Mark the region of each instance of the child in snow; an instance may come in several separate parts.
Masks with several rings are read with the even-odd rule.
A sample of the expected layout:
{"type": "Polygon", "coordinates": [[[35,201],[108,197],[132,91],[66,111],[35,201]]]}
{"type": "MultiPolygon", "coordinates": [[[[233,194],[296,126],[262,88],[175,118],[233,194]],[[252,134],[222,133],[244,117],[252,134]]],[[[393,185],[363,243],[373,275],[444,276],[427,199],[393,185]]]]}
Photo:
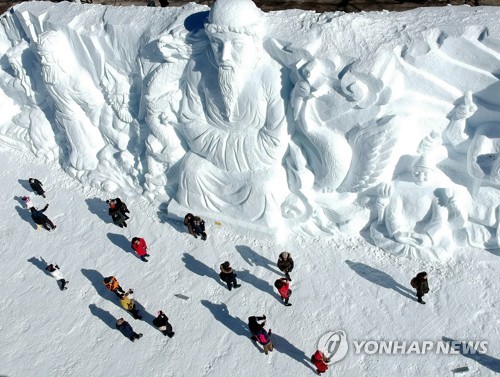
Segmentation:
{"type": "Polygon", "coordinates": [[[237,288],[238,288],[242,285],[238,284],[237,285],[236,276],[237,276],[234,272],[231,266],[229,261],[225,261],[224,263],[220,265],[220,272],[219,277],[227,284],[228,290],[230,290],[231,292],[232,287],[237,288]]]}
{"type": "Polygon", "coordinates": [[[289,252],[281,252],[278,259],[277,265],[280,270],[285,273],[286,278],[290,281],[292,281],[289,274],[293,269],[294,265],[294,262],[289,252]]]}
{"type": "Polygon", "coordinates": [[[171,338],[176,334],[172,331],[173,329],[171,325],[168,321],[168,317],[160,310],[159,312],[158,310],[158,315],[153,321],[153,325],[159,329],[163,334],[163,335],[167,336],[171,338]]]}
{"type": "Polygon", "coordinates": [[[289,280],[285,278],[281,278],[277,280],[276,280],[274,284],[278,291],[285,306],[291,306],[292,304],[288,302],[290,297],[292,293],[292,290],[288,287],[290,287],[289,280]]]}
{"type": "Polygon", "coordinates": [[[248,318],[248,326],[251,333],[252,334],[251,339],[255,341],[257,341],[257,333],[263,329],[265,325],[266,321],[266,317],[267,316],[263,315],[259,317],[257,316],[252,316],[248,318]],[[260,324],[259,321],[264,321],[260,324]]]}
{"type": "Polygon", "coordinates": [[[122,318],[119,318],[116,322],[116,327],[122,334],[128,338],[134,343],[135,339],[140,339],[143,335],[144,334],[140,333],[139,334],[134,332],[133,329],[129,323],[122,318]]]}
{"type": "Polygon", "coordinates": [[[41,182],[37,179],[31,178],[29,178],[29,182],[30,186],[34,192],[38,195],[42,196],[43,198],[47,197],[45,195],[45,192],[42,187],[43,186],[41,182]]]}
{"type": "Polygon", "coordinates": [[[60,270],[59,266],[56,264],[50,264],[44,269],[46,270],[55,278],[58,283],[59,287],[61,291],[68,289],[65,285],[69,282],[65,280],[65,279],[60,270]]]}
{"type": "Polygon", "coordinates": [[[207,239],[207,235],[205,231],[205,221],[201,219],[201,218],[190,213],[189,213],[185,216],[184,221],[184,225],[186,225],[188,229],[189,234],[193,235],[196,238],[201,235],[201,240],[205,240],[207,239]]]}
{"type": "Polygon", "coordinates": [[[125,294],[124,290],[122,289],[117,280],[114,276],[110,276],[103,279],[103,282],[107,289],[111,291],[120,298],[122,296],[121,295],[125,294]]]}
{"type": "Polygon", "coordinates": [[[325,356],[324,353],[319,350],[317,350],[313,355],[311,358],[311,362],[313,363],[316,368],[316,371],[318,375],[320,375],[328,370],[328,365],[327,363],[331,360],[325,356]]]}
{"type": "Polygon", "coordinates": [[[273,348],[273,344],[271,340],[271,328],[268,332],[263,328],[257,332],[256,336],[257,340],[263,347],[265,354],[268,355],[268,352],[272,352],[274,347],[273,348]]]}
{"type": "Polygon", "coordinates": [[[135,305],[135,303],[133,299],[133,289],[128,289],[130,290],[126,293],[121,295],[120,298],[120,303],[122,307],[126,310],[131,313],[134,319],[142,319],[142,316],[140,316],[138,310],[135,305]]]}
{"type": "Polygon", "coordinates": [[[105,202],[109,204],[109,209],[108,213],[112,218],[114,224],[120,226],[121,228],[126,227],[127,227],[125,220],[128,219],[128,218],[120,207],[115,199],[111,199],[113,200],[108,200],[105,202]]]}
{"type": "Polygon", "coordinates": [[[30,198],[31,197],[25,196],[24,197],[23,195],[22,200],[24,204],[26,209],[31,209],[29,208],[33,207],[32,202],[30,198]]]}
{"type": "Polygon", "coordinates": [[[419,272],[411,281],[411,286],[417,290],[416,294],[418,299],[417,301],[422,304],[426,304],[422,299],[422,298],[425,294],[429,292],[428,279],[427,280],[428,277],[426,272],[419,272]]]}
{"type": "Polygon", "coordinates": [[[34,224],[40,225],[49,231],[56,229],[56,227],[52,222],[43,212],[45,212],[49,205],[50,204],[46,204],[46,205],[42,210],[38,210],[34,207],[30,208],[32,220],[36,223],[34,224]]]}
{"type": "Polygon", "coordinates": [[[132,248],[143,262],[147,262],[149,261],[145,258],[150,256],[147,252],[148,247],[144,239],[138,237],[134,237],[131,242],[131,246],[132,248]]]}

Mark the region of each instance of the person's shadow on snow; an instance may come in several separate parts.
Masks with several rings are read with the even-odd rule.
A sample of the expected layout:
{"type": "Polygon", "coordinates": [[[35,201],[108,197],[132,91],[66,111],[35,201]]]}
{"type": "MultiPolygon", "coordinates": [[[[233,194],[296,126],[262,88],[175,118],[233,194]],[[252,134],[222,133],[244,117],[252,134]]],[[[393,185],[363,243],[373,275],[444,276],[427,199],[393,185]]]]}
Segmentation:
{"type": "Polygon", "coordinates": [[[139,311],[139,315],[142,316],[142,320],[156,329],[158,329],[153,325],[153,321],[155,318],[155,316],[148,312],[141,303],[139,303],[134,297],[135,306],[138,311],[139,311]]]}
{"type": "MultiPolygon", "coordinates": [[[[132,253],[133,249],[131,248],[131,244],[130,242],[124,235],[112,233],[108,233],[107,236],[110,241],[115,245],[121,249],[128,253],[132,253]]],[[[133,253],[136,257],[140,259],[136,254],[137,253],[133,253]]]]}
{"type": "Polygon", "coordinates": [[[371,267],[362,263],[354,262],[347,260],[344,262],[355,272],[360,276],[371,282],[380,286],[384,288],[391,289],[400,294],[416,302],[416,297],[414,292],[408,288],[396,282],[391,276],[386,273],[379,270],[371,267]]]}
{"type": "Polygon", "coordinates": [[[273,287],[270,283],[251,274],[249,270],[244,269],[240,271],[235,271],[237,275],[237,279],[240,279],[241,281],[253,286],[257,289],[264,292],[268,293],[276,298],[281,301],[279,294],[275,291],[273,287]]]}
{"type": "Polygon", "coordinates": [[[89,269],[81,269],[82,274],[91,282],[96,291],[101,297],[105,299],[113,302],[121,307],[115,294],[106,288],[103,282],[104,276],[99,272],[95,270],[89,269]]]}
{"type": "Polygon", "coordinates": [[[41,257],[40,256],[38,260],[36,257],[31,257],[31,258],[27,260],[27,261],[31,263],[41,270],[47,275],[50,276],[50,273],[45,269],[48,265],[48,263],[41,257]]]}
{"type": "Polygon", "coordinates": [[[109,327],[114,330],[115,328],[116,318],[107,311],[98,307],[94,304],[89,304],[89,308],[92,314],[100,319],[109,327]]]}
{"type": "Polygon", "coordinates": [[[500,373],[500,359],[495,358],[486,354],[482,354],[478,353],[473,353],[470,351],[464,351],[464,344],[453,339],[442,336],[442,340],[450,344],[451,348],[457,351],[462,355],[467,358],[469,358],[475,361],[486,368],[487,368],[496,373],[500,373]]]}
{"type": "Polygon", "coordinates": [[[21,218],[22,219],[29,223],[34,229],[37,229],[37,225],[32,221],[30,211],[22,207],[18,206],[15,207],[15,208],[21,218]]]}
{"type": "Polygon", "coordinates": [[[305,353],[292,344],[285,338],[278,335],[272,332],[271,339],[273,343],[274,350],[285,354],[298,362],[303,364],[309,368],[316,372],[316,371],[312,366],[310,362],[310,357],[307,357],[305,353]]]}
{"type": "Polygon", "coordinates": [[[97,216],[105,223],[112,223],[111,217],[108,215],[109,208],[108,204],[103,200],[97,197],[95,198],[86,199],[85,201],[88,207],[90,213],[91,213],[97,216]]]}
{"type": "Polygon", "coordinates": [[[32,193],[33,191],[33,190],[30,185],[28,179],[19,179],[18,182],[23,188],[23,189],[27,190],[27,191],[32,193]]]}
{"type": "Polygon", "coordinates": [[[221,282],[219,275],[216,272],[216,271],[195,258],[191,255],[187,253],[183,253],[182,261],[184,262],[186,268],[192,272],[200,276],[206,276],[215,280],[219,284],[225,287],[227,286],[221,282]]]}
{"type": "Polygon", "coordinates": [[[244,260],[247,263],[251,266],[259,266],[264,268],[272,272],[277,274],[281,274],[281,272],[270,266],[275,266],[276,264],[265,257],[259,254],[249,247],[245,245],[236,245],[235,247],[237,251],[244,260]]]}

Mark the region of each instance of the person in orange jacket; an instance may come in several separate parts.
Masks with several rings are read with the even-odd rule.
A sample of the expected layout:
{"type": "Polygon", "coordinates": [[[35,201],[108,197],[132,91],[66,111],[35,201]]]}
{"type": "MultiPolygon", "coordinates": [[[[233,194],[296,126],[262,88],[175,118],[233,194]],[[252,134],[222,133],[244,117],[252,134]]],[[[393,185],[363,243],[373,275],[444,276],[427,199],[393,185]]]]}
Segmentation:
{"type": "Polygon", "coordinates": [[[288,279],[286,278],[281,278],[275,281],[275,287],[277,288],[282,300],[284,301],[284,305],[287,306],[291,306],[292,304],[288,302],[290,297],[292,293],[292,291],[290,288],[290,284],[288,279]]]}
{"type": "Polygon", "coordinates": [[[330,360],[329,358],[325,356],[323,352],[319,350],[317,350],[313,355],[311,358],[311,362],[313,363],[316,368],[316,371],[318,375],[320,375],[328,370],[328,364],[327,364],[330,360]]]}
{"type": "Polygon", "coordinates": [[[106,277],[102,280],[107,289],[111,291],[120,298],[121,295],[125,294],[125,291],[122,289],[117,280],[114,276],[108,276],[110,277],[106,277]]]}
{"type": "Polygon", "coordinates": [[[147,252],[148,247],[144,239],[138,237],[134,237],[131,242],[131,246],[138,256],[142,261],[146,262],[149,261],[145,258],[150,256],[147,252]]]}

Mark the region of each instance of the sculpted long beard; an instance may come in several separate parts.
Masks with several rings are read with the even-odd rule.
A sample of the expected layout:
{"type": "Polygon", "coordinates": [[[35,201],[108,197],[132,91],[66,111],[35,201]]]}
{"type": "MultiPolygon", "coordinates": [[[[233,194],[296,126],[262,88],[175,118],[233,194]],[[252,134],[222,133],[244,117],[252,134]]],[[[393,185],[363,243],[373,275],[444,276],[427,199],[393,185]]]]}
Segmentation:
{"type": "Polygon", "coordinates": [[[238,83],[238,79],[233,68],[219,68],[218,75],[219,80],[219,84],[224,104],[224,116],[230,121],[231,117],[237,113],[238,83]]]}

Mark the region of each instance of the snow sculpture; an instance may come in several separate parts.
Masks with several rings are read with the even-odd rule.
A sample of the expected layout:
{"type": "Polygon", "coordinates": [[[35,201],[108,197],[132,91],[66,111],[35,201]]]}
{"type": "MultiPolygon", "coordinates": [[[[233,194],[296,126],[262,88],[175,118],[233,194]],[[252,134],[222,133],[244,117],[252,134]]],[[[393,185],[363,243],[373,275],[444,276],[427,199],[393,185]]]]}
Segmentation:
{"type": "Polygon", "coordinates": [[[251,0],[218,0],[211,9],[205,28],[210,45],[198,53],[194,53],[186,69],[184,98],[181,105],[180,121],[189,149],[181,164],[179,184],[176,199],[184,207],[221,212],[230,217],[272,226],[278,225],[281,220],[280,206],[287,194],[286,175],[281,164],[288,142],[286,121],[279,66],[267,55],[262,46],[262,13],[251,0]]]}
{"type": "Polygon", "coordinates": [[[182,96],[180,81],[189,57],[190,50],[184,40],[185,36],[178,32],[171,31],[170,33],[162,35],[158,40],[157,44],[164,61],[152,74],[146,84],[145,97],[147,112],[145,119],[151,132],[146,141],[147,155],[147,172],[145,176],[145,187],[147,195],[151,198],[159,195],[164,197],[167,195],[164,188],[167,184],[167,172],[185,153],[174,127],[178,126],[177,119],[175,115],[178,111],[182,96]]]}
{"type": "Polygon", "coordinates": [[[391,186],[384,184],[379,185],[378,191],[379,197],[377,201],[377,221],[371,224],[370,234],[376,245],[396,255],[409,255],[413,257],[423,258],[448,259],[453,253],[455,234],[462,228],[467,217],[467,204],[470,203],[470,198],[464,189],[456,185],[444,174],[433,165],[431,153],[425,152],[414,158],[409,169],[396,177],[391,186]]]}
{"type": "Polygon", "coordinates": [[[469,137],[465,132],[467,119],[471,117],[478,109],[476,105],[473,103],[472,92],[468,91],[463,98],[463,103],[460,104],[453,110],[450,123],[445,131],[446,139],[456,151],[464,150],[459,146],[469,139],[469,137]]]}
{"type": "Polygon", "coordinates": [[[105,145],[98,127],[101,108],[104,102],[102,94],[94,85],[89,73],[76,61],[69,44],[63,33],[54,31],[48,31],[40,35],[37,44],[37,51],[41,60],[43,77],[47,90],[54,102],[56,121],[66,138],[70,165],[68,171],[75,176],[80,172],[96,169],[99,162],[97,154],[105,145]]]}

